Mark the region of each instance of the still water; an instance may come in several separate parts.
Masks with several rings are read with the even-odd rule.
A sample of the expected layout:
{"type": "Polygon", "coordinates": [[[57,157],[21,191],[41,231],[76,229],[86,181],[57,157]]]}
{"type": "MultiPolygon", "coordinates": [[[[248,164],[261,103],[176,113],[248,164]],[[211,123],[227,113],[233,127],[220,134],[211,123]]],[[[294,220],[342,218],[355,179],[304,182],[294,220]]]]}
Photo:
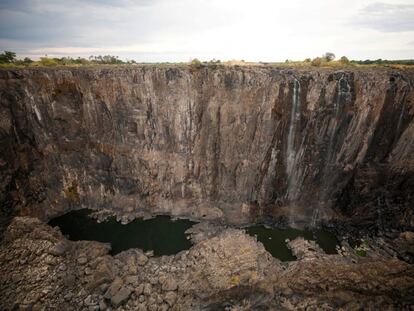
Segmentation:
{"type": "Polygon", "coordinates": [[[125,225],[116,221],[115,217],[108,218],[106,221],[99,223],[93,218],[88,215],[93,211],[86,209],[80,210],[72,211],[66,214],[53,219],[48,224],[54,227],[58,226],[64,235],[68,236],[70,240],[92,240],[111,244],[111,254],[114,255],[130,248],[139,248],[145,251],[149,250],[153,250],[155,256],[167,255],[171,255],[190,248],[192,244],[186,237],[185,231],[196,223],[188,220],[179,219],[173,220],[168,216],[158,216],[149,220],[137,219],[125,225]]]}
{"type": "Polygon", "coordinates": [[[257,239],[264,245],[265,249],[275,257],[283,261],[291,261],[296,260],[296,258],[287,246],[285,240],[287,239],[292,240],[298,237],[302,237],[308,240],[313,240],[328,254],[336,254],[336,245],[339,243],[335,235],[327,231],[321,230],[309,231],[311,230],[301,230],[290,228],[285,229],[273,228],[267,228],[264,226],[253,226],[246,228],[247,233],[253,236],[257,236],[257,239]]]}
{"type": "MultiPolygon", "coordinates": [[[[182,219],[173,220],[168,216],[157,216],[148,220],[136,219],[128,224],[124,225],[116,221],[115,217],[111,217],[104,221],[99,223],[89,215],[92,211],[87,209],[82,209],[73,211],[53,219],[48,224],[54,227],[58,226],[64,235],[68,236],[69,240],[92,240],[101,242],[110,243],[112,249],[110,254],[114,255],[130,248],[139,248],[145,251],[150,250],[154,251],[154,256],[171,255],[190,248],[192,245],[184,232],[196,223],[191,221],[182,219]]],[[[310,240],[315,240],[324,251],[329,254],[335,254],[338,241],[332,233],[326,231],[318,230],[313,231],[292,229],[268,228],[259,225],[246,228],[247,233],[253,236],[257,236],[257,239],[262,242],[267,251],[277,258],[283,261],[291,261],[296,259],[288,248],[285,241],[287,239],[292,240],[300,236],[310,240]]]]}

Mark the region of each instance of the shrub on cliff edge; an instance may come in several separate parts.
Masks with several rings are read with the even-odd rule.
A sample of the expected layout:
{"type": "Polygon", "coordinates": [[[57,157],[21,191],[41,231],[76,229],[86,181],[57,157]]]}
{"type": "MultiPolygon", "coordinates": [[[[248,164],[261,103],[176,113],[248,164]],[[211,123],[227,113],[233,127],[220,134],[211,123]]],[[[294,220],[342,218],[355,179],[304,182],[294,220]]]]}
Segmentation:
{"type": "Polygon", "coordinates": [[[16,57],[16,53],[14,52],[8,51],[4,51],[4,52],[0,54],[0,63],[3,64],[13,63],[15,61],[16,57]]]}
{"type": "Polygon", "coordinates": [[[322,58],[318,57],[314,58],[311,62],[312,67],[313,66],[317,66],[317,67],[321,66],[322,62],[322,58]]]}
{"type": "Polygon", "coordinates": [[[340,61],[340,63],[345,65],[349,64],[350,61],[349,60],[346,56],[342,56],[339,61],[340,61]]]}
{"type": "Polygon", "coordinates": [[[192,59],[189,65],[191,69],[199,69],[203,66],[201,61],[196,58],[192,59]]]}

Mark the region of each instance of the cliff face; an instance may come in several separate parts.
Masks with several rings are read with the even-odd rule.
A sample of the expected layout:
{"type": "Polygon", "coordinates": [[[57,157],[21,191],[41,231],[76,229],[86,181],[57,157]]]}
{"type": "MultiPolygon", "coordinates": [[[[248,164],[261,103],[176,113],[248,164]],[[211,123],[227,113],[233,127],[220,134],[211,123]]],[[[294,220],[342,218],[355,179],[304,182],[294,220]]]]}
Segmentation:
{"type": "Polygon", "coordinates": [[[348,219],[355,223],[375,223],[379,225],[414,226],[414,70],[360,69],[341,71],[326,69],[281,69],[254,67],[210,69],[163,68],[143,67],[3,70],[0,74],[0,202],[5,213],[15,210],[22,214],[35,215],[45,219],[81,205],[98,209],[107,209],[129,218],[142,209],[203,218],[223,218],[232,223],[254,221],[263,216],[285,216],[293,222],[304,221],[312,223],[324,218],[348,219]]]}

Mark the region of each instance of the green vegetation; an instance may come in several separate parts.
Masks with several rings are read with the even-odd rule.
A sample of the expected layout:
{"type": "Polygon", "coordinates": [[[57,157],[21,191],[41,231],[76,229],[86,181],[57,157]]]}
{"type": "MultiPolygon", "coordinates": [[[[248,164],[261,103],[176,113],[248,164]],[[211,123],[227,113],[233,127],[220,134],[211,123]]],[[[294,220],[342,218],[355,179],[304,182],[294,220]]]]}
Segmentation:
{"type": "Polygon", "coordinates": [[[360,66],[366,66],[373,67],[380,66],[397,67],[397,68],[414,65],[414,59],[404,60],[384,60],[380,59],[374,60],[350,60],[345,56],[340,57],[339,60],[335,60],[335,54],[330,52],[325,52],[322,56],[313,58],[314,59],[307,58],[303,61],[298,61],[286,60],[285,62],[271,63],[260,63],[266,65],[282,66],[297,67],[309,66],[320,67],[344,67],[353,66],[351,67],[360,66]]]}
{"type": "Polygon", "coordinates": [[[16,53],[9,51],[5,51],[0,54],[0,65],[4,67],[13,66],[70,66],[87,65],[91,65],[126,64],[136,64],[135,60],[129,60],[125,61],[121,60],[118,56],[107,55],[101,56],[90,56],[88,59],[79,57],[78,58],[66,57],[50,57],[46,56],[42,57],[37,61],[34,61],[26,56],[24,59],[16,59],[16,53]]]}
{"type": "Polygon", "coordinates": [[[196,58],[194,59],[192,59],[189,63],[190,68],[194,70],[204,68],[202,67],[216,68],[223,65],[220,60],[213,59],[209,61],[206,61],[202,62],[196,58]]]}
{"type": "Polygon", "coordinates": [[[232,286],[236,286],[240,284],[240,277],[237,275],[233,275],[230,280],[231,287],[232,286]]]}
{"type": "Polygon", "coordinates": [[[4,52],[0,54],[0,64],[6,64],[13,63],[16,59],[16,53],[9,51],[4,51],[4,52]]]}
{"type": "Polygon", "coordinates": [[[191,60],[189,64],[190,68],[193,69],[199,69],[203,66],[201,62],[201,61],[196,58],[195,58],[191,60]]]}
{"type": "Polygon", "coordinates": [[[311,65],[313,66],[317,66],[318,67],[322,65],[323,59],[321,57],[317,57],[315,58],[311,61],[311,65]]]}
{"type": "Polygon", "coordinates": [[[375,60],[363,60],[365,61],[359,60],[354,60],[350,61],[351,64],[366,65],[414,65],[414,59],[404,60],[386,60],[379,59],[375,60]]]}
{"type": "MultiPolygon", "coordinates": [[[[206,67],[214,69],[224,66],[277,66],[300,67],[306,67],[310,66],[317,67],[337,67],[360,66],[369,67],[384,66],[400,68],[414,65],[414,59],[404,60],[384,60],[380,59],[374,60],[349,60],[345,55],[335,61],[335,54],[331,52],[326,52],[321,56],[313,58],[307,58],[302,61],[297,61],[288,59],[284,62],[247,62],[243,60],[231,60],[223,62],[219,60],[213,59],[209,61],[201,61],[196,58],[187,63],[139,63],[140,66],[149,65],[161,67],[163,66],[168,67],[174,66],[187,67],[194,71],[206,67]]],[[[66,57],[49,57],[46,55],[38,60],[33,60],[27,57],[23,58],[17,58],[15,52],[9,51],[0,52],[0,67],[19,67],[58,66],[85,66],[108,65],[131,65],[138,64],[135,60],[121,60],[118,56],[106,55],[91,56],[87,58],[77,57],[78,58],[66,57]]]]}
{"type": "MultiPolygon", "coordinates": [[[[334,53],[330,52],[326,52],[326,53],[321,56],[322,57],[317,57],[315,58],[310,62],[312,66],[317,66],[315,67],[330,65],[328,66],[333,66],[341,64],[343,65],[346,64],[342,60],[348,59],[344,56],[338,61],[340,62],[334,62],[335,58],[336,57],[334,53]]],[[[305,63],[309,62],[309,59],[305,59],[305,63]]]]}
{"type": "Polygon", "coordinates": [[[349,60],[346,56],[342,56],[339,61],[340,63],[345,65],[349,64],[349,60]]]}
{"type": "Polygon", "coordinates": [[[55,66],[59,64],[59,61],[57,59],[45,57],[41,57],[39,61],[40,64],[44,66],[55,66]]]}
{"type": "Polygon", "coordinates": [[[361,257],[365,257],[367,255],[367,251],[371,248],[369,248],[369,244],[367,240],[363,239],[361,239],[359,245],[356,245],[354,249],[356,254],[361,257]]]}
{"type": "Polygon", "coordinates": [[[357,255],[361,257],[366,257],[366,251],[362,249],[357,249],[355,250],[357,255]]]}

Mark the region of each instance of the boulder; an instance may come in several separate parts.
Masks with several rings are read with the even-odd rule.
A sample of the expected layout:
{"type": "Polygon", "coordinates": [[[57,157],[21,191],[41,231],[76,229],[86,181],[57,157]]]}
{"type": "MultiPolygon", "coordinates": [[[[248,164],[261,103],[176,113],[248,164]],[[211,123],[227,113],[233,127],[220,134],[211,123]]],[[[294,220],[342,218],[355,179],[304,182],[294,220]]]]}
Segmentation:
{"type": "Polygon", "coordinates": [[[173,291],[177,290],[178,286],[176,280],[171,277],[166,277],[162,284],[162,290],[167,291],[173,291]]]}
{"type": "Polygon", "coordinates": [[[121,278],[117,277],[111,284],[110,286],[104,295],[105,298],[110,299],[114,296],[119,292],[123,285],[123,282],[121,278]]]}
{"type": "Polygon", "coordinates": [[[112,297],[111,298],[111,302],[113,306],[117,307],[127,300],[129,297],[131,293],[131,290],[128,288],[124,286],[112,297]]]}
{"type": "Polygon", "coordinates": [[[167,303],[170,307],[174,305],[177,299],[177,296],[175,292],[171,291],[167,292],[164,298],[164,301],[168,302],[167,303]]]}
{"type": "Polygon", "coordinates": [[[60,242],[55,245],[49,251],[50,254],[54,256],[61,256],[66,252],[67,248],[67,244],[63,242],[60,242]]]}
{"type": "Polygon", "coordinates": [[[139,266],[143,266],[148,262],[148,258],[144,253],[143,255],[142,253],[138,255],[137,258],[137,263],[139,266]]]}

